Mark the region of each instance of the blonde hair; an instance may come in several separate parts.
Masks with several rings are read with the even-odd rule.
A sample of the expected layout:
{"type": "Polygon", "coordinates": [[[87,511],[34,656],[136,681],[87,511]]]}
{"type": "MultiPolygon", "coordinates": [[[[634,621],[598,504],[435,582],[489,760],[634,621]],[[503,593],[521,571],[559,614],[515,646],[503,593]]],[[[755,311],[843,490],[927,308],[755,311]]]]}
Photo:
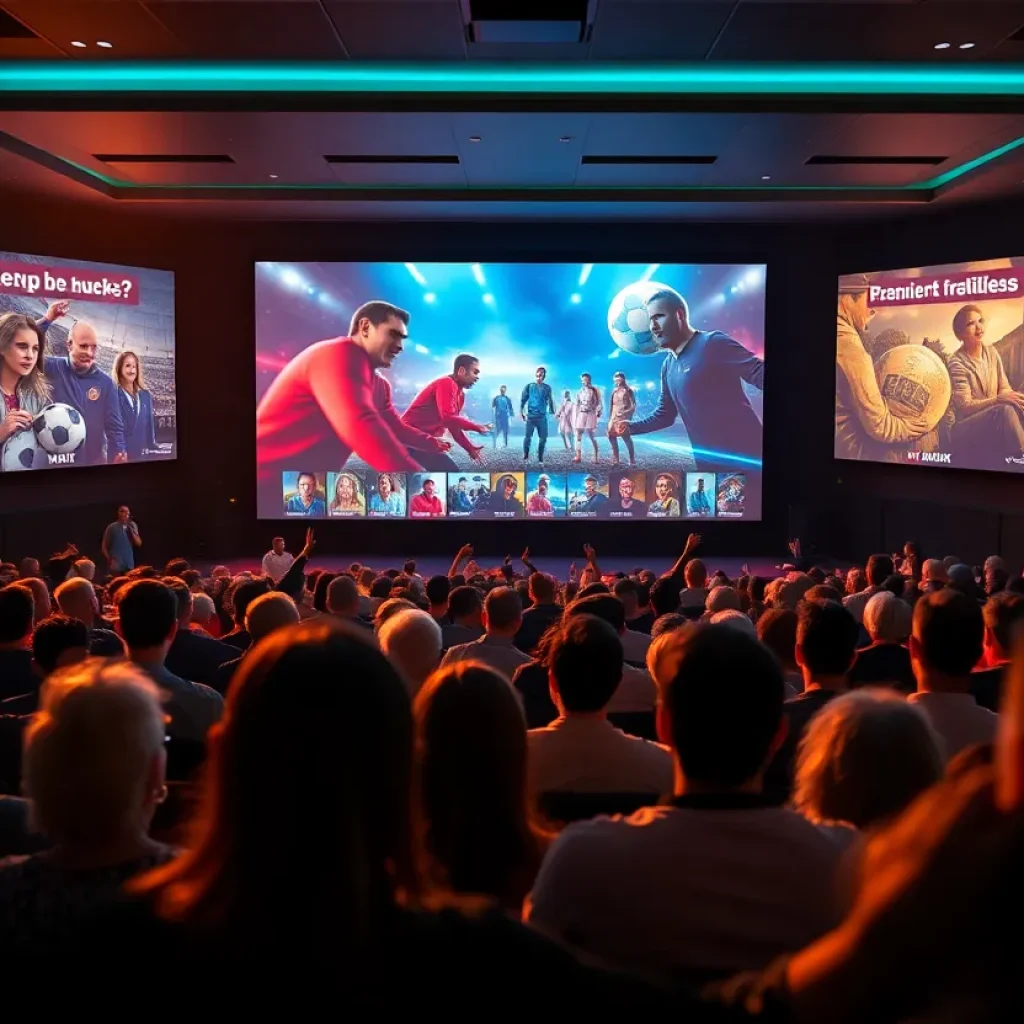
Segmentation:
{"type": "Polygon", "coordinates": [[[37,361],[30,372],[18,380],[16,390],[19,395],[31,395],[43,403],[50,401],[52,391],[44,371],[46,351],[46,333],[27,315],[10,312],[0,315],[0,357],[6,352],[14,342],[18,332],[24,329],[30,330],[38,337],[39,349],[37,361]]]}
{"type": "Polygon", "coordinates": [[[137,371],[136,379],[132,388],[132,393],[136,395],[145,389],[142,364],[140,359],[134,351],[124,350],[116,357],[111,374],[116,385],[127,390],[122,380],[122,369],[125,361],[128,357],[135,358],[137,371]]]}
{"type": "Polygon", "coordinates": [[[147,789],[153,784],[152,771],[155,758],[162,757],[166,720],[156,686],[141,671],[126,663],[91,658],[50,675],[40,690],[40,708],[26,734],[24,757],[24,787],[31,801],[34,824],[55,841],[102,842],[119,833],[152,802],[147,789]]]}
{"type": "Polygon", "coordinates": [[[810,720],[800,743],[794,776],[793,801],[795,808],[812,821],[845,821],[862,830],[900,813],[917,795],[943,777],[943,761],[937,736],[922,711],[888,688],[863,688],[845,694],[829,702],[810,720]]]}

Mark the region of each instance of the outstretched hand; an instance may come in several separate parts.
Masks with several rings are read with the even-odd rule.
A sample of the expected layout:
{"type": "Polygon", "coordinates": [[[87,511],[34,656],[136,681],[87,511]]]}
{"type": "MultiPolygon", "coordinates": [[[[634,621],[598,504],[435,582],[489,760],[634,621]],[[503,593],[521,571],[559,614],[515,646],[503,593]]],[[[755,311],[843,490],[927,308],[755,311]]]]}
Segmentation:
{"type": "Polygon", "coordinates": [[[462,560],[463,559],[472,557],[474,550],[472,545],[467,543],[461,546],[457,554],[458,559],[462,560]]]}
{"type": "Polygon", "coordinates": [[[700,534],[692,533],[688,537],[684,549],[684,554],[689,555],[700,545],[702,539],[700,534]]]}
{"type": "Polygon", "coordinates": [[[530,550],[528,545],[523,552],[521,556],[521,560],[524,564],[528,564],[530,560],[530,550]]]}
{"type": "Polygon", "coordinates": [[[584,543],[583,548],[584,553],[588,562],[589,563],[593,563],[596,558],[596,552],[593,546],[587,543],[584,543]]]}
{"type": "Polygon", "coordinates": [[[314,528],[310,527],[306,530],[305,542],[300,557],[308,557],[314,550],[316,545],[314,528]]]}

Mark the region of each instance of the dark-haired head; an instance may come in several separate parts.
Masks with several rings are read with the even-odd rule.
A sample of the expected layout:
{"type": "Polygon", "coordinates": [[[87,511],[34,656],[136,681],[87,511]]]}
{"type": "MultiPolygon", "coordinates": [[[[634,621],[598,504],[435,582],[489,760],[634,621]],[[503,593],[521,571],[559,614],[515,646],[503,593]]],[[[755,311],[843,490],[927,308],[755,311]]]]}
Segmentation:
{"type": "Polygon", "coordinates": [[[659,659],[661,696],[658,714],[659,737],[673,747],[685,789],[692,787],[722,791],[734,790],[740,787],[760,789],[762,772],[784,739],[782,670],[776,658],[759,641],[726,626],[697,626],[671,633],[662,643],[667,646],[659,659]]]}
{"type": "Polygon", "coordinates": [[[504,677],[478,662],[461,662],[437,670],[423,685],[415,701],[416,752],[418,799],[428,860],[427,874],[456,893],[484,893],[517,910],[531,887],[541,857],[538,839],[531,823],[526,790],[526,722],[515,694],[504,677]]]}
{"type": "Polygon", "coordinates": [[[135,883],[135,890],[150,893],[160,914],[226,935],[233,951],[281,948],[298,942],[321,951],[330,945],[351,948],[371,935],[380,914],[392,905],[397,887],[415,888],[410,833],[412,721],[407,690],[395,669],[359,628],[316,620],[276,631],[251,649],[234,678],[223,718],[209,735],[210,756],[195,841],[181,858],[135,883]],[[295,880],[301,877],[316,899],[295,899],[295,880]],[[274,808],[274,842],[267,842],[267,809],[274,808]],[[309,856],[309,828],[317,826],[317,856],[309,856]]]}
{"type": "Polygon", "coordinates": [[[599,712],[607,706],[618,687],[622,674],[623,650],[621,641],[613,626],[594,614],[569,615],[554,633],[547,655],[550,688],[553,701],[563,714],[599,712]]]}

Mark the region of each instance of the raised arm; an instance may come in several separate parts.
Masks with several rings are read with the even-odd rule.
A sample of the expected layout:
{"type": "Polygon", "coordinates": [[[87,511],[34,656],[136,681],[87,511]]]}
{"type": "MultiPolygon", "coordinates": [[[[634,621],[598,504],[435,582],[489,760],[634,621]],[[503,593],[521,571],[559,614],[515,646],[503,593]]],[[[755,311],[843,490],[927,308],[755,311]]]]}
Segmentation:
{"type": "Polygon", "coordinates": [[[315,536],[314,531],[311,527],[307,529],[304,547],[286,572],[272,589],[291,594],[301,590],[301,584],[304,579],[304,569],[310,556],[315,548],[315,536]]]}
{"type": "Polygon", "coordinates": [[[701,541],[701,536],[695,533],[691,533],[688,537],[683,551],[672,568],[665,576],[683,581],[686,564],[692,559],[693,555],[701,541]]]}
{"type": "Polygon", "coordinates": [[[456,554],[447,574],[449,578],[459,574],[464,561],[472,557],[473,553],[473,546],[470,544],[464,544],[456,554]]]}
{"type": "Polygon", "coordinates": [[[530,550],[528,546],[521,556],[521,561],[531,575],[532,574],[538,572],[535,566],[530,562],[530,550]]]}
{"type": "Polygon", "coordinates": [[[602,574],[596,558],[596,551],[590,544],[583,544],[584,553],[587,560],[587,565],[580,576],[579,584],[581,589],[593,582],[600,582],[602,578],[602,574]]]}

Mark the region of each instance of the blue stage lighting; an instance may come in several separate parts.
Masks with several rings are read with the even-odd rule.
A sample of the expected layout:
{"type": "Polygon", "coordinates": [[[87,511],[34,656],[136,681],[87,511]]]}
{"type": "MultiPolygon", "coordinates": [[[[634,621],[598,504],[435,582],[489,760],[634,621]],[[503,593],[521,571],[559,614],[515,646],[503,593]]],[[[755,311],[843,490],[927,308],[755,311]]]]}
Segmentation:
{"type": "Polygon", "coordinates": [[[482,297],[485,304],[492,305],[494,304],[494,296],[490,293],[486,293],[482,297]]]}
{"type": "Polygon", "coordinates": [[[407,270],[417,283],[424,287],[427,283],[426,279],[414,263],[406,262],[404,265],[407,270]]]}
{"type": "Polygon", "coordinates": [[[660,267],[660,264],[651,264],[646,269],[641,279],[646,281],[651,279],[660,267]]]}
{"type": "Polygon", "coordinates": [[[582,296],[578,293],[571,294],[570,301],[574,304],[580,304],[582,300],[582,296]]]}
{"type": "Polygon", "coordinates": [[[583,287],[586,283],[593,269],[594,265],[593,263],[583,264],[579,277],[578,286],[583,287]]]}
{"type": "Polygon", "coordinates": [[[436,300],[436,294],[432,292],[426,292],[423,297],[425,302],[429,304],[433,304],[436,300]]]}
{"type": "Polygon", "coordinates": [[[304,286],[304,281],[301,275],[294,268],[286,267],[281,270],[280,276],[283,283],[287,286],[293,288],[300,288],[304,286]]]}
{"type": "Polygon", "coordinates": [[[421,344],[417,343],[418,344],[414,344],[414,351],[420,354],[429,354],[429,348],[421,344]]]}
{"type": "Polygon", "coordinates": [[[475,279],[480,286],[486,286],[486,281],[482,267],[479,263],[471,264],[471,270],[475,279]]]}

